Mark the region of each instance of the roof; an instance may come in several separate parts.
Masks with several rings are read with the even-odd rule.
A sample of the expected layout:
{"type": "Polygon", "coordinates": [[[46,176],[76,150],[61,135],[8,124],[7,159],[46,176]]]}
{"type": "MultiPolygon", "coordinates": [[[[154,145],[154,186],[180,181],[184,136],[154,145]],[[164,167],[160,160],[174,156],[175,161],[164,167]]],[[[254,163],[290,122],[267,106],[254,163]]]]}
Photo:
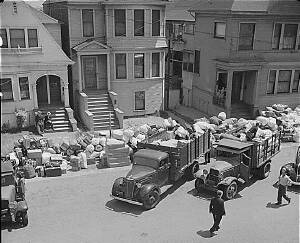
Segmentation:
{"type": "Polygon", "coordinates": [[[14,170],[12,164],[10,161],[4,161],[6,162],[1,162],[1,174],[11,172],[15,171],[14,170]]]}
{"type": "Polygon", "coordinates": [[[222,139],[217,143],[218,147],[224,147],[238,150],[242,150],[253,145],[252,143],[244,142],[239,141],[230,139],[222,138],[224,139],[222,139]]]}
{"type": "Polygon", "coordinates": [[[1,189],[1,199],[4,200],[9,200],[9,202],[15,201],[15,187],[14,185],[11,185],[7,186],[2,186],[1,189]]]}
{"type": "Polygon", "coordinates": [[[300,4],[298,0],[208,0],[202,1],[198,0],[198,1],[194,0],[194,7],[189,9],[192,11],[205,13],[206,12],[223,12],[221,13],[228,12],[249,12],[256,13],[258,12],[272,14],[299,15],[300,11],[300,4]]]}
{"type": "Polygon", "coordinates": [[[160,161],[169,156],[168,155],[166,152],[163,152],[155,150],[147,149],[142,149],[138,151],[133,155],[136,157],[141,157],[153,160],[160,161]]]}
{"type": "Polygon", "coordinates": [[[175,1],[170,1],[166,6],[166,20],[169,21],[195,21],[195,19],[193,15],[189,12],[189,9],[193,8],[193,7],[195,0],[188,0],[184,1],[180,0],[173,0],[175,1]]]}
{"type": "Polygon", "coordinates": [[[35,8],[30,5],[29,5],[33,13],[38,17],[41,22],[41,23],[46,24],[58,24],[59,22],[59,21],[55,19],[41,11],[35,8]]]}

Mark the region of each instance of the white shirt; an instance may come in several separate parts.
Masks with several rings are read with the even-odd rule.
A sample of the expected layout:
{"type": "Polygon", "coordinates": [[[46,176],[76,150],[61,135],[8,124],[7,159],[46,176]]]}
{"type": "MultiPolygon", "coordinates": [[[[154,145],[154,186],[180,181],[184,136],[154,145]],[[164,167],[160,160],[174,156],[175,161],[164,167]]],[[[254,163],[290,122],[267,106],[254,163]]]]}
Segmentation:
{"type": "Polygon", "coordinates": [[[286,175],[284,176],[279,176],[278,184],[284,186],[291,186],[293,184],[290,178],[286,175]]]}

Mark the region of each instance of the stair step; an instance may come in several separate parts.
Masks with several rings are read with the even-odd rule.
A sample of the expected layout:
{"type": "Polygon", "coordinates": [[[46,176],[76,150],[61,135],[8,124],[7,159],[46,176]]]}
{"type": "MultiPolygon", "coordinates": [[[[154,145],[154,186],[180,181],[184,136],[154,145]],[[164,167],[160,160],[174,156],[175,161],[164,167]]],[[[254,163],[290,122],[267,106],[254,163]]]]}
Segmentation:
{"type": "Polygon", "coordinates": [[[89,106],[92,105],[100,105],[98,106],[107,105],[111,105],[109,101],[105,100],[101,101],[89,101],[87,102],[89,106]]]}
{"type": "Polygon", "coordinates": [[[54,128],[54,131],[57,132],[70,132],[71,130],[71,128],[67,127],[61,127],[57,128],[54,128]]]}
{"type": "Polygon", "coordinates": [[[97,111],[110,112],[114,112],[114,109],[111,107],[100,107],[94,106],[96,107],[88,107],[88,109],[90,112],[97,111]]]}
{"type": "MultiPolygon", "coordinates": [[[[94,124],[98,123],[102,122],[100,123],[106,122],[104,123],[109,123],[109,119],[105,118],[93,118],[94,124]]],[[[111,122],[113,123],[117,120],[115,118],[111,118],[111,122]]]]}
{"type": "Polygon", "coordinates": [[[56,120],[54,121],[51,122],[55,125],[64,124],[69,124],[69,121],[67,120],[56,120]]]}
{"type": "MultiPolygon", "coordinates": [[[[108,118],[109,120],[109,113],[97,112],[92,112],[94,119],[95,117],[98,118],[108,118]]],[[[113,111],[111,114],[111,117],[115,117],[115,115],[113,111]]]]}
{"type": "MultiPolygon", "coordinates": [[[[109,121],[104,121],[102,122],[98,121],[94,121],[94,126],[97,125],[109,126],[109,121]]],[[[116,121],[113,121],[112,119],[111,124],[112,125],[116,124],[116,121]]]]}

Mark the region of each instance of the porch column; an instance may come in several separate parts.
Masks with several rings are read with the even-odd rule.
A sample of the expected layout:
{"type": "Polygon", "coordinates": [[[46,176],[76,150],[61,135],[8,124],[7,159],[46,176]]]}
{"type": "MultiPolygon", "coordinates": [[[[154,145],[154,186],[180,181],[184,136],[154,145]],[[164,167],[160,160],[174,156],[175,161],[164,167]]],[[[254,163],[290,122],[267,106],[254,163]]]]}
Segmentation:
{"type": "Polygon", "coordinates": [[[64,107],[69,107],[69,94],[68,83],[64,83],[64,107]]]}
{"type": "Polygon", "coordinates": [[[230,117],[231,101],[232,86],[232,82],[233,72],[232,70],[228,70],[227,77],[226,95],[225,105],[226,111],[227,116],[230,117]]]}
{"type": "Polygon", "coordinates": [[[32,86],[33,96],[34,104],[34,108],[38,108],[37,93],[36,87],[36,83],[35,82],[32,86]]]}
{"type": "Polygon", "coordinates": [[[77,53],[77,57],[78,69],[78,80],[79,84],[78,89],[79,89],[79,93],[82,92],[82,78],[81,63],[81,57],[79,53],[77,53]]]}
{"type": "Polygon", "coordinates": [[[109,92],[111,88],[110,85],[111,80],[110,79],[110,53],[107,53],[107,85],[109,92]]]}
{"type": "Polygon", "coordinates": [[[49,75],[46,75],[46,79],[47,89],[47,96],[48,104],[50,104],[51,103],[50,98],[50,90],[49,79],[49,75]]]}

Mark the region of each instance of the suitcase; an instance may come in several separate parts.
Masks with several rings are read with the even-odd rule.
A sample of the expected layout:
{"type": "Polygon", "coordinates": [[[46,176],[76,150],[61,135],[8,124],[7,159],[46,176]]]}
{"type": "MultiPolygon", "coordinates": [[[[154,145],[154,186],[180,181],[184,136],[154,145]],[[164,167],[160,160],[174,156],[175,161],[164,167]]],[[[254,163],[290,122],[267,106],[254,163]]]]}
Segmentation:
{"type": "Polygon", "coordinates": [[[62,174],[61,168],[59,167],[47,167],[49,168],[45,168],[45,176],[48,177],[54,177],[61,176],[62,174]]]}
{"type": "Polygon", "coordinates": [[[69,157],[70,156],[74,154],[74,152],[70,147],[69,149],[67,149],[66,153],[69,157]]]}
{"type": "Polygon", "coordinates": [[[30,149],[32,150],[27,150],[27,155],[29,159],[33,159],[40,158],[41,160],[42,156],[42,150],[40,149],[30,149]]]}
{"type": "Polygon", "coordinates": [[[96,158],[87,158],[87,165],[91,165],[96,163],[96,158]]]}
{"type": "Polygon", "coordinates": [[[25,179],[30,179],[35,177],[36,175],[34,167],[30,164],[26,164],[23,168],[24,169],[24,173],[25,179]]]}
{"type": "Polygon", "coordinates": [[[63,142],[60,147],[61,150],[66,151],[68,150],[69,146],[70,145],[66,142],[63,142]]]}
{"type": "Polygon", "coordinates": [[[63,156],[60,154],[51,154],[50,157],[50,161],[53,162],[61,163],[63,159],[63,156]]]}

